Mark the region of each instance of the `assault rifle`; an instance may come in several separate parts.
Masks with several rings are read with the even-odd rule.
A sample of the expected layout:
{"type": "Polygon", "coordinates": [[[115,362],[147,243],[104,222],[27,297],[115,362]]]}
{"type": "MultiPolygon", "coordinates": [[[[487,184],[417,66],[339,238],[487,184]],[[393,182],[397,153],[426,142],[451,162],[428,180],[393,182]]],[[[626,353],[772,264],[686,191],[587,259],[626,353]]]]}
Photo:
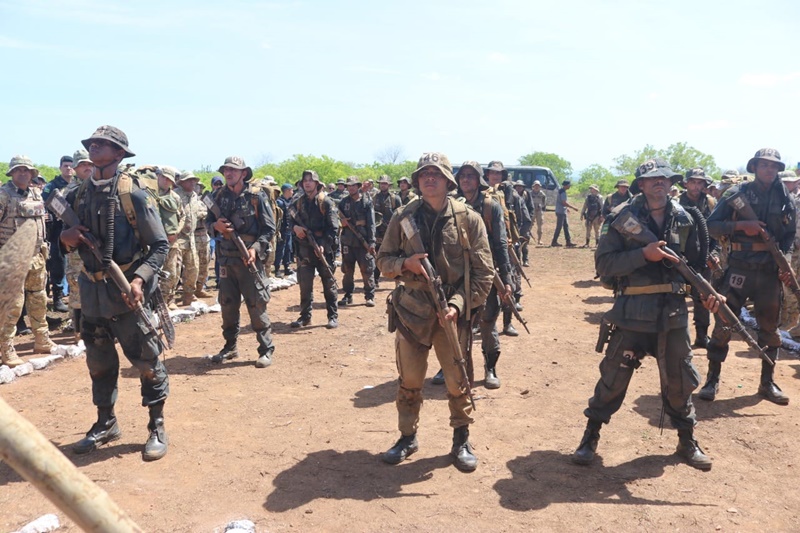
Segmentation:
{"type": "Polygon", "coordinates": [[[300,221],[297,209],[293,204],[287,208],[287,211],[295,222],[295,224],[305,231],[306,239],[311,245],[315,255],[329,275],[333,281],[334,290],[338,291],[338,284],[332,268],[326,258],[324,248],[317,243],[312,231],[308,228],[300,221]]]}
{"type": "MultiPolygon", "coordinates": [[[[762,228],[760,235],[781,272],[788,272],[790,276],[788,287],[800,304],[800,285],[794,271],[786,258],[781,251],[778,244],[766,230],[762,228]]],[[[741,218],[748,221],[759,221],[758,217],[742,192],[738,192],[727,200],[741,218]]]]}
{"type": "MultiPolygon", "coordinates": [[[[103,271],[107,278],[111,279],[121,292],[127,296],[129,302],[134,302],[131,285],[117,263],[112,260],[107,263],[104,260],[102,252],[103,248],[98,238],[88,231],[80,233],[89,241],[91,250],[96,259],[103,265],[103,271]]],[[[171,349],[175,341],[175,331],[168,313],[158,309],[160,327],[164,335],[163,341],[151,319],[140,302],[135,305],[134,311],[139,320],[146,328],[148,333],[153,333],[163,349],[171,349]]],[[[66,200],[64,193],[60,190],[53,193],[46,203],[47,208],[65,225],[70,228],[82,225],[80,219],[66,200]]]]}
{"type": "Polygon", "coordinates": [[[351,222],[349,218],[345,215],[340,206],[338,208],[339,217],[346,227],[350,229],[352,233],[354,233],[357,238],[362,245],[369,254],[372,254],[372,248],[363,236],[358,230],[356,225],[351,222]]]}
{"type": "MultiPolygon", "coordinates": [[[[685,259],[668,247],[664,247],[660,249],[679,261],[674,264],[677,270],[698,292],[702,300],[706,300],[709,295],[714,295],[720,302],[717,314],[729,329],[739,334],[742,338],[752,349],[756,350],[761,358],[774,367],[774,362],[769,358],[765,351],[749,334],[742,323],[726,304],[720,300],[720,296],[706,279],[701,276],[687,263],[685,259]]],[[[649,229],[642,225],[638,219],[628,211],[623,211],[611,224],[621,235],[644,245],[660,240],[649,229]]]]}
{"type": "MultiPolygon", "coordinates": [[[[443,287],[441,277],[437,274],[430,261],[427,257],[422,257],[420,261],[425,271],[429,290],[435,305],[438,319],[445,332],[448,343],[453,351],[454,364],[459,367],[461,375],[461,385],[466,391],[473,409],[476,409],[465,359],[459,342],[456,324],[452,321],[445,318],[449,310],[446,296],[443,287]]],[[[400,220],[401,229],[415,254],[422,254],[426,253],[419,231],[411,217],[407,216],[400,220]]],[[[465,305],[469,305],[468,300],[465,305]]]]}
{"type": "MultiPolygon", "coordinates": [[[[261,297],[266,300],[269,298],[268,285],[264,272],[256,266],[255,262],[248,263],[250,258],[248,249],[235,228],[230,234],[225,236],[234,242],[244,264],[246,265],[254,280],[255,287],[261,297]]],[[[224,218],[219,207],[213,199],[211,194],[205,194],[201,199],[211,213],[213,213],[217,220],[224,218]]],[[[232,227],[236,226],[235,220],[231,220],[232,227]]]]}
{"type": "MultiPolygon", "coordinates": [[[[514,245],[509,241],[508,246],[508,251],[510,260],[512,265],[515,269],[524,279],[529,287],[532,287],[531,283],[529,279],[525,273],[523,269],[520,261],[514,249],[514,245]]],[[[522,237],[519,242],[523,242],[526,240],[522,237]]]]}
{"type": "Polygon", "coordinates": [[[506,295],[506,287],[497,271],[495,269],[493,282],[498,294],[510,309],[515,317],[523,326],[528,334],[530,333],[526,320],[524,320],[515,306],[515,302],[513,301],[513,297],[509,298],[506,295]]]}

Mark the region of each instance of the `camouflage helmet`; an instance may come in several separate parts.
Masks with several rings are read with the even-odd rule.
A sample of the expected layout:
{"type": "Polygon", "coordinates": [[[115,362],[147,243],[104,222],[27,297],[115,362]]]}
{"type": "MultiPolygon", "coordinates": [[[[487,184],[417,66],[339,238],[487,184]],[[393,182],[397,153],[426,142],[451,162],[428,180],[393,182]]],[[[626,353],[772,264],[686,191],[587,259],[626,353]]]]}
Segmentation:
{"type": "Polygon", "coordinates": [[[75,151],[73,157],[74,162],[73,164],[73,168],[78,166],[81,162],[87,162],[91,163],[89,156],[88,151],[83,149],[78,149],[80,150],[75,151]]]}
{"type": "Polygon", "coordinates": [[[348,177],[346,181],[344,182],[346,186],[357,185],[360,187],[362,184],[361,180],[357,177],[357,176],[353,175],[348,177]]]}
{"type": "Polygon", "coordinates": [[[452,166],[447,156],[440,152],[425,152],[419,158],[416,170],[411,175],[412,185],[419,190],[418,176],[421,170],[428,167],[437,167],[448,180],[448,190],[453,191],[457,189],[458,185],[456,180],[452,173],[452,166]]]}
{"type": "Polygon", "coordinates": [[[251,167],[247,166],[243,158],[236,156],[230,156],[226,158],[224,163],[218,168],[218,172],[223,173],[223,169],[226,167],[238,170],[245,170],[246,172],[244,180],[246,182],[250,180],[253,176],[253,172],[251,167]]]}
{"type": "Polygon", "coordinates": [[[199,178],[193,174],[193,172],[189,170],[178,173],[176,177],[176,183],[180,183],[184,181],[192,180],[193,179],[199,182],[199,178]]]}
{"type": "Polygon", "coordinates": [[[11,172],[16,168],[23,167],[38,173],[38,171],[30,158],[24,155],[18,155],[11,158],[9,165],[9,169],[6,173],[6,176],[11,176],[11,172]]]}
{"type": "Polygon", "coordinates": [[[455,176],[457,182],[460,176],[463,169],[469,167],[473,169],[478,173],[479,179],[479,190],[482,191],[489,189],[490,187],[484,177],[484,172],[482,166],[476,161],[464,161],[455,176]]]}
{"type": "Polygon", "coordinates": [[[635,172],[635,179],[630,188],[632,194],[637,194],[640,192],[639,185],[639,180],[648,178],[663,177],[668,179],[672,185],[682,179],[682,175],[672,170],[667,161],[661,158],[654,158],[646,161],[639,165],[635,172]]]}
{"type": "Polygon", "coordinates": [[[705,174],[705,170],[701,167],[695,167],[687,171],[685,175],[680,184],[685,187],[690,179],[697,179],[705,181],[706,186],[710,185],[713,181],[711,177],[710,177],[705,174]]]}
{"type": "Polygon", "coordinates": [[[303,179],[306,175],[310,175],[312,179],[317,185],[317,191],[321,190],[324,186],[319,177],[317,172],[313,170],[304,170],[302,174],[301,173],[301,178],[297,181],[295,185],[298,189],[302,188],[302,183],[303,179]]]}
{"type": "Polygon", "coordinates": [[[501,161],[495,160],[496,161],[491,161],[487,167],[486,171],[498,171],[502,173],[502,177],[503,181],[507,180],[509,177],[509,172],[505,168],[501,161]]]}
{"type": "Polygon", "coordinates": [[[176,177],[180,174],[178,170],[174,167],[165,165],[161,165],[156,167],[156,173],[170,180],[174,185],[176,182],[176,177]]]}
{"type": "Polygon", "coordinates": [[[616,188],[623,186],[626,187],[630,187],[630,183],[625,179],[620,179],[616,182],[615,187],[616,188]]]}
{"type": "Polygon", "coordinates": [[[392,185],[392,180],[389,175],[383,174],[385,175],[381,175],[378,181],[379,184],[385,183],[386,184],[392,185]]]}
{"type": "Polygon", "coordinates": [[[746,170],[751,173],[755,172],[756,161],[760,159],[771,161],[778,163],[779,171],[785,171],[785,163],[782,162],[780,154],[777,149],[769,148],[762,148],[756,152],[754,156],[748,161],[746,170]]]}
{"type": "Polygon", "coordinates": [[[88,138],[80,142],[88,151],[92,140],[106,140],[111,142],[124,150],[125,154],[124,158],[133,157],[136,155],[129,149],[127,135],[118,128],[108,125],[102,125],[96,129],[94,133],[88,138]]]}

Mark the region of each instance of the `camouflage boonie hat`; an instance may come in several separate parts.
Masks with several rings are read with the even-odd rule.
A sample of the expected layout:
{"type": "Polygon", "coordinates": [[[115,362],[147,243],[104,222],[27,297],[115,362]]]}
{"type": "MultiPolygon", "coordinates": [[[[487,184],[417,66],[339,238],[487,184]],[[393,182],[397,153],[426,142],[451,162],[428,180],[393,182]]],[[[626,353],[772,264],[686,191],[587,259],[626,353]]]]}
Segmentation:
{"type": "Polygon", "coordinates": [[[176,177],[176,183],[181,183],[181,182],[193,179],[198,181],[199,183],[199,179],[198,177],[194,175],[192,171],[186,171],[179,173],[176,177]]]}
{"type": "Polygon", "coordinates": [[[681,182],[681,185],[685,187],[690,179],[699,179],[705,181],[707,186],[711,184],[713,180],[705,174],[704,169],[700,167],[696,167],[691,169],[686,172],[685,176],[681,182]]]}
{"type": "Polygon", "coordinates": [[[405,176],[404,176],[398,179],[398,185],[402,182],[404,182],[411,186],[411,182],[409,178],[405,176]]]}
{"type": "Polygon", "coordinates": [[[9,165],[9,169],[6,174],[6,176],[11,176],[11,172],[16,168],[23,167],[38,173],[38,171],[29,157],[22,155],[18,155],[11,158],[9,165]]]}
{"type": "Polygon", "coordinates": [[[345,186],[357,185],[360,187],[362,184],[361,180],[356,176],[349,176],[345,182],[345,186]]]}
{"type": "Polygon", "coordinates": [[[502,173],[502,178],[504,181],[508,179],[510,173],[505,168],[502,162],[496,160],[490,162],[485,171],[498,171],[502,173]]]}
{"type": "Polygon", "coordinates": [[[300,179],[296,182],[295,187],[300,188],[302,187],[302,183],[303,179],[306,175],[310,175],[313,181],[317,183],[317,189],[318,191],[324,187],[324,185],[321,181],[319,177],[317,172],[313,170],[304,170],[302,174],[300,179]]]}
{"type": "Polygon", "coordinates": [[[385,175],[382,175],[378,181],[379,184],[385,183],[391,185],[392,185],[392,181],[390,177],[389,176],[384,174],[385,175]]]}
{"type": "Polygon", "coordinates": [[[516,187],[523,187],[524,189],[525,185],[524,182],[521,180],[517,180],[513,182],[513,186],[516,187]]]}
{"type": "Polygon", "coordinates": [[[164,165],[166,166],[159,166],[155,168],[157,173],[172,181],[174,185],[176,182],[176,178],[179,174],[178,170],[174,167],[164,165]]]}
{"type": "Polygon", "coordinates": [[[461,173],[464,168],[469,167],[473,169],[478,173],[479,179],[479,190],[482,191],[489,189],[490,187],[488,183],[484,177],[484,172],[482,166],[476,161],[464,161],[455,176],[457,182],[461,173]]]}
{"type": "Polygon", "coordinates": [[[342,184],[342,185],[346,185],[346,181],[345,178],[339,178],[336,183],[337,185],[342,184]]]}
{"type": "Polygon", "coordinates": [[[746,169],[750,173],[755,173],[755,165],[757,160],[761,159],[776,162],[779,164],[779,171],[785,171],[785,163],[782,162],[780,154],[777,149],[769,148],[762,148],[755,153],[754,157],[749,160],[746,169]]]}
{"type": "Polygon", "coordinates": [[[245,161],[241,157],[237,156],[230,156],[226,158],[224,163],[218,168],[218,172],[223,173],[223,169],[227,167],[238,170],[245,170],[246,172],[244,180],[246,182],[250,180],[253,176],[253,172],[251,168],[246,165],[245,161]]]}
{"type": "Polygon", "coordinates": [[[791,170],[786,170],[779,172],[778,177],[784,182],[794,182],[800,179],[795,171],[791,170]]]}
{"type": "Polygon", "coordinates": [[[646,161],[640,165],[635,172],[635,179],[630,188],[632,194],[637,194],[640,192],[638,184],[639,179],[643,179],[659,177],[668,178],[673,185],[682,179],[682,175],[673,171],[666,160],[659,158],[655,158],[646,161]]]}
{"type": "Polygon", "coordinates": [[[728,179],[729,180],[735,180],[739,178],[740,176],[737,170],[728,170],[723,173],[722,177],[722,180],[728,179]]]}
{"type": "Polygon", "coordinates": [[[593,184],[589,186],[589,189],[592,190],[592,189],[599,192],[600,189],[599,189],[598,185],[594,184],[593,184]]]}
{"type": "Polygon", "coordinates": [[[615,188],[617,188],[621,186],[628,187],[630,187],[630,183],[625,179],[621,179],[617,181],[615,185],[615,188]]]}
{"type": "Polygon", "coordinates": [[[88,151],[91,144],[91,141],[96,139],[109,141],[113,143],[124,150],[125,154],[124,158],[133,157],[136,155],[129,148],[127,136],[121,129],[108,125],[104,125],[97,128],[93,134],[88,138],[80,142],[88,151]]]}
{"type": "Polygon", "coordinates": [[[422,154],[418,161],[417,167],[410,177],[415,188],[419,188],[418,183],[418,176],[420,171],[425,168],[433,166],[440,170],[450,183],[448,185],[448,190],[452,191],[457,189],[458,185],[456,180],[452,173],[452,166],[448,158],[445,154],[438,152],[427,152],[422,154]]]}
{"type": "Polygon", "coordinates": [[[91,163],[89,156],[88,151],[84,150],[78,150],[74,152],[73,158],[74,162],[73,164],[73,168],[78,166],[81,162],[87,162],[91,163]]]}

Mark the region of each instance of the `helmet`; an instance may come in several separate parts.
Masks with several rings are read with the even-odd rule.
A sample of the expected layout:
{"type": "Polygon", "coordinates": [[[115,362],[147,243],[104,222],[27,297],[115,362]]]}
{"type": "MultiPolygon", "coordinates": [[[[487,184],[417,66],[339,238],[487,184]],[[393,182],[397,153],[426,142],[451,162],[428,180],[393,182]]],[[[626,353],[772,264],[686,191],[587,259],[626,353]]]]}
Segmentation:
{"type": "Polygon", "coordinates": [[[98,139],[110,141],[125,151],[125,158],[135,156],[135,154],[129,149],[127,137],[123,131],[113,126],[108,125],[104,125],[97,128],[93,134],[88,138],[81,141],[82,145],[88,150],[92,140],[98,139]]]}

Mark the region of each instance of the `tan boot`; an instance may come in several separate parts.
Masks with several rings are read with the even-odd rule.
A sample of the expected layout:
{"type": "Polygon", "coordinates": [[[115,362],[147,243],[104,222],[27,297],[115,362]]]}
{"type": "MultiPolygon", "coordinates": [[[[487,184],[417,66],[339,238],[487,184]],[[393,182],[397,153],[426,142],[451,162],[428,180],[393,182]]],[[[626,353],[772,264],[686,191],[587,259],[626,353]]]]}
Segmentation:
{"type": "Polygon", "coordinates": [[[0,356],[3,364],[11,368],[19,366],[26,362],[20,358],[19,358],[12,343],[8,342],[10,343],[5,344],[0,347],[0,356]]]}
{"type": "Polygon", "coordinates": [[[49,335],[44,335],[46,336],[36,338],[34,344],[34,348],[33,350],[35,354],[51,354],[51,349],[57,346],[49,337],[49,335]]]}
{"type": "Polygon", "coordinates": [[[202,282],[198,282],[196,286],[195,295],[198,298],[210,298],[214,296],[210,293],[204,290],[203,284],[202,282]]]}

